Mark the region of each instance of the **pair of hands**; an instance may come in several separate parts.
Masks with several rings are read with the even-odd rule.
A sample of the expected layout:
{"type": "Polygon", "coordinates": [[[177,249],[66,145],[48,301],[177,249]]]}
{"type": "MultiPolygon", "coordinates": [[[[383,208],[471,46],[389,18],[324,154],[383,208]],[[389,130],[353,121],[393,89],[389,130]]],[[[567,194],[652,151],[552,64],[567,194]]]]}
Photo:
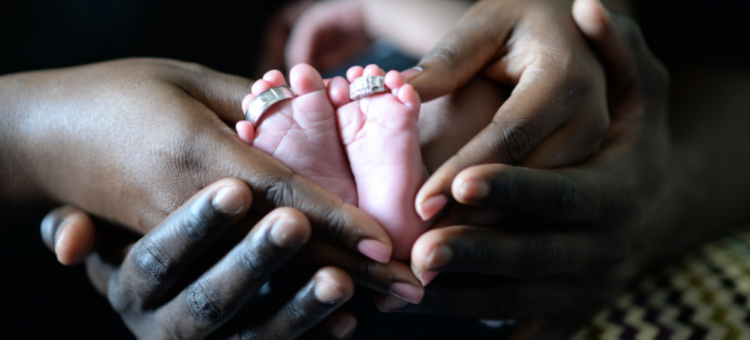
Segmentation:
{"type": "MultiPolygon", "coordinates": [[[[539,112],[527,107],[539,96],[567,89],[564,79],[571,74],[559,72],[560,82],[541,80],[532,72],[528,78],[518,77],[518,85],[491,125],[438,170],[421,192],[451,196],[461,204],[451,207],[436,229],[425,234],[415,246],[413,265],[416,273],[444,272],[428,289],[420,305],[400,307],[387,297],[380,298],[381,308],[400,311],[498,318],[518,318],[526,320],[516,331],[516,337],[553,335],[560,336],[580,324],[616,292],[647,261],[633,256],[632,250],[649,235],[639,229],[649,222],[649,203],[659,198],[659,186],[651,185],[663,166],[658,161],[668,150],[665,120],[667,79],[663,69],[648,52],[635,26],[622,18],[614,17],[615,23],[594,2],[582,0],[576,4],[575,17],[580,27],[594,45],[605,64],[610,79],[609,104],[613,123],[600,154],[578,167],[559,170],[534,170],[497,164],[473,166],[477,164],[501,162],[523,164],[545,144],[548,131],[563,131],[561,122],[549,122],[540,130],[533,123],[539,121],[519,119],[511,131],[534,131],[510,133],[504,130],[504,119],[510,119],[519,112],[539,112]],[[540,217],[544,222],[531,226],[504,219],[499,209],[540,217]],[[542,84],[558,84],[554,92],[534,91],[542,84]],[[484,198],[477,194],[478,182],[490,185],[484,198]],[[466,272],[477,273],[477,280],[466,280],[466,272]],[[449,272],[462,272],[461,276],[451,276],[449,272]]],[[[519,56],[503,50],[504,44],[487,45],[494,51],[480,53],[467,47],[465,55],[444,46],[465,45],[461,28],[478,24],[497,3],[483,1],[434,54],[423,62],[424,72],[413,81],[417,88],[424,87],[425,96],[437,83],[429,79],[456,79],[452,87],[460,86],[488,60],[494,60],[495,54],[519,56]],[[456,65],[478,65],[472,69],[456,65]]],[[[585,106],[600,102],[564,95],[548,107],[561,107],[573,113],[577,112],[575,103],[585,106]]],[[[288,188],[309,194],[292,202],[314,221],[318,215],[303,198],[311,196],[308,191],[289,184],[288,188]]],[[[495,67],[484,68],[485,75],[492,77],[494,68],[500,75],[513,69],[514,63],[502,57],[495,67]]],[[[520,75],[536,70],[554,66],[542,62],[528,65],[520,75]]],[[[123,266],[110,280],[122,278],[123,266]]],[[[583,156],[571,156],[566,162],[579,161],[583,156]]],[[[216,99],[216,93],[197,97],[216,99]]],[[[255,202],[268,202],[266,194],[255,202]]],[[[577,74],[581,69],[562,67],[577,74]]],[[[564,146],[550,144],[549,151],[564,146]]],[[[257,198],[255,182],[249,181],[257,198]]],[[[294,335],[280,331],[279,337],[294,335]]],[[[340,242],[352,249],[352,242],[340,242]]],[[[319,313],[317,321],[327,314],[319,313]]],[[[269,210],[260,208],[261,215],[269,210]]],[[[576,60],[570,56],[561,60],[576,60]]]]}

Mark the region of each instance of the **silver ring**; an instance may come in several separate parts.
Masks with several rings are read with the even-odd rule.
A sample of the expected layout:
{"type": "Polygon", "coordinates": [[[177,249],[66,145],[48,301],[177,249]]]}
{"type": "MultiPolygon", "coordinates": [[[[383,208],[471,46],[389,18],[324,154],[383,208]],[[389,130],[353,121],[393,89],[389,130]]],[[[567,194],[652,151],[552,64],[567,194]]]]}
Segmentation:
{"type": "Polygon", "coordinates": [[[356,78],[350,85],[349,89],[350,91],[350,100],[356,100],[379,93],[388,92],[388,90],[385,85],[383,76],[376,76],[374,77],[369,75],[356,78]]]}
{"type": "Polygon", "coordinates": [[[251,102],[245,114],[245,119],[253,124],[253,126],[257,126],[258,121],[267,110],[277,103],[284,100],[296,98],[296,95],[290,87],[284,86],[280,86],[271,88],[263,92],[254,99],[251,102]]]}

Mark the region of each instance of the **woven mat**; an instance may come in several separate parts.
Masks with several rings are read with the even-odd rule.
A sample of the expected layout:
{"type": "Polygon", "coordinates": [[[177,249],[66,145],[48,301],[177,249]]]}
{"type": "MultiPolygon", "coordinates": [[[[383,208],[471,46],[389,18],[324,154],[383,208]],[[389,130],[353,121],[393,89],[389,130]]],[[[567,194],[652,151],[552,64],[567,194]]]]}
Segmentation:
{"type": "Polygon", "coordinates": [[[606,309],[596,316],[591,324],[574,335],[572,340],[597,339],[667,339],[671,340],[726,339],[733,340],[750,339],[750,232],[739,232],[706,245],[656,274],[645,278],[631,285],[627,292],[606,309]]]}

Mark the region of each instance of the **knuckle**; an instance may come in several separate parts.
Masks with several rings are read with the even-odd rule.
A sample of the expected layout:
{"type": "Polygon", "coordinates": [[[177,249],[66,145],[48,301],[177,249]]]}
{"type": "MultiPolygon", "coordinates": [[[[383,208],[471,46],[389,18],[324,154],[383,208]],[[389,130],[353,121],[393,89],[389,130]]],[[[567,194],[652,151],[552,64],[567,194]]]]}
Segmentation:
{"type": "Polygon", "coordinates": [[[150,238],[146,238],[140,245],[134,255],[133,260],[135,269],[144,277],[151,282],[158,285],[162,283],[168,279],[168,274],[172,261],[168,256],[164,256],[163,245],[150,238]]]}
{"type": "Polygon", "coordinates": [[[215,288],[204,281],[200,281],[189,287],[186,292],[185,299],[189,313],[194,319],[211,324],[219,322],[224,319],[226,312],[224,308],[220,297],[215,288]]]}
{"type": "Polygon", "coordinates": [[[430,50],[426,56],[424,56],[421,63],[424,64],[439,64],[446,68],[452,68],[456,66],[460,60],[460,53],[457,49],[456,45],[449,43],[445,42],[441,42],[435,46],[430,50]]]}
{"type": "Polygon", "coordinates": [[[493,120],[492,124],[498,127],[502,133],[500,142],[502,146],[498,151],[503,162],[507,162],[511,164],[517,164],[530,152],[534,145],[533,144],[536,138],[540,134],[540,130],[536,124],[532,122],[526,122],[516,123],[509,126],[497,126],[501,123],[493,120]]]}
{"type": "Polygon", "coordinates": [[[550,204],[546,209],[548,218],[555,220],[560,220],[569,217],[576,209],[580,205],[581,197],[581,193],[576,183],[571,179],[567,177],[563,177],[556,181],[552,181],[549,196],[551,199],[550,204]]]}
{"type": "Polygon", "coordinates": [[[262,278],[267,271],[266,268],[269,263],[270,265],[270,256],[264,253],[255,249],[242,251],[238,257],[238,262],[239,266],[244,272],[243,274],[251,280],[256,280],[262,278]]]}
{"type": "Polygon", "coordinates": [[[277,207],[290,206],[294,206],[295,197],[294,180],[294,174],[289,173],[288,175],[274,174],[275,178],[269,179],[268,183],[264,188],[260,188],[264,195],[265,199],[263,202],[258,202],[263,205],[262,208],[266,213],[277,207]]]}
{"type": "Polygon", "coordinates": [[[521,253],[521,261],[518,262],[517,272],[521,278],[534,278],[545,275],[549,270],[555,258],[557,258],[557,249],[548,237],[542,236],[531,237],[526,239],[522,246],[521,253]]]}
{"type": "Polygon", "coordinates": [[[122,315],[126,314],[128,311],[132,310],[135,303],[135,299],[131,295],[126,293],[123,289],[112,280],[109,284],[109,288],[107,290],[107,299],[113,309],[117,314],[122,315]]]}
{"type": "Polygon", "coordinates": [[[494,243],[489,241],[488,238],[481,238],[472,243],[471,247],[469,247],[469,252],[461,266],[466,270],[472,272],[481,272],[488,269],[492,264],[493,254],[497,247],[494,243]]]}

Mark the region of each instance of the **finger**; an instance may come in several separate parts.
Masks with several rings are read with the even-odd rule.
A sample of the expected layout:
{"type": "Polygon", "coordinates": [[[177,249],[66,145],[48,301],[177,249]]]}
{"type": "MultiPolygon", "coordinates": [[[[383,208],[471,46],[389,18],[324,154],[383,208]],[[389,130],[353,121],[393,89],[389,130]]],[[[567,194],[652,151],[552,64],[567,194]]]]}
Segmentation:
{"type": "Polygon", "coordinates": [[[429,272],[464,272],[503,276],[522,279],[529,279],[576,271],[582,264],[582,254],[591,255],[593,250],[588,246],[591,242],[585,234],[571,232],[559,233],[546,231],[512,232],[495,229],[466,226],[454,226],[428,231],[417,240],[412,251],[412,267],[417,275],[425,281],[423,275],[429,272]]]}
{"type": "MultiPolygon", "coordinates": [[[[665,90],[670,87],[664,84],[669,82],[669,76],[666,67],[654,57],[646,43],[639,26],[629,17],[609,11],[599,1],[585,0],[577,0],[573,7],[573,16],[576,23],[589,41],[603,62],[610,79],[610,102],[618,103],[624,100],[631,93],[630,89],[635,86],[643,87],[642,91],[647,97],[656,98],[661,98],[668,95],[665,90]],[[641,67],[646,72],[638,72],[641,67]]],[[[614,117],[620,111],[612,107],[614,117]]]]}
{"type": "Polygon", "coordinates": [[[231,318],[289,258],[307,242],[311,233],[309,223],[303,214],[291,208],[279,208],[263,218],[250,233],[219,262],[182,292],[167,305],[158,311],[156,317],[168,320],[174,334],[181,334],[180,338],[192,338],[209,333],[231,318]]]}
{"type": "Polygon", "coordinates": [[[476,166],[465,170],[457,176],[452,189],[454,197],[461,203],[485,207],[498,208],[513,212],[532,215],[536,218],[551,221],[571,222],[596,220],[600,216],[616,213],[615,209],[622,209],[611,193],[626,193],[626,188],[611,187],[602,188],[596,183],[603,182],[603,178],[589,167],[583,166],[575,169],[559,170],[538,170],[498,164],[476,166]]]}
{"type": "Polygon", "coordinates": [[[295,339],[323,320],[340,306],[351,298],[354,292],[354,284],[347,274],[341,270],[333,267],[327,267],[319,270],[316,274],[293,298],[268,320],[262,324],[240,332],[240,339],[295,339]]]}
{"type": "Polygon", "coordinates": [[[246,185],[240,181],[233,179],[226,179],[214,183],[193,196],[193,198],[173,213],[155,229],[142,238],[132,249],[123,263],[121,273],[114,277],[109,287],[108,297],[115,308],[123,307],[122,303],[130,301],[134,298],[144,304],[152,303],[160,298],[198,255],[235,222],[245,214],[251,204],[252,196],[246,185]]]}
{"type": "Polygon", "coordinates": [[[290,262],[289,267],[293,275],[308,275],[312,274],[298,268],[307,268],[313,270],[327,266],[334,266],[347,272],[354,280],[357,285],[364,286],[383,293],[392,295],[413,303],[418,303],[421,299],[424,291],[420,283],[407,265],[401,262],[392,260],[386,264],[375,262],[365,257],[350,252],[322,241],[311,240],[298,256],[290,262]]]}
{"type": "Polygon", "coordinates": [[[609,120],[604,91],[605,81],[595,61],[593,66],[580,61],[564,65],[560,71],[553,63],[536,63],[526,68],[511,96],[500,108],[490,124],[463,147],[434,173],[419,191],[416,201],[416,208],[424,220],[430,219],[436,211],[430,205],[432,199],[438,197],[450,197],[450,188],[456,175],[463,170],[473,165],[493,163],[519,164],[546,138],[559,129],[575,115],[575,130],[585,132],[581,138],[569,138],[563,143],[549,143],[553,150],[546,150],[542,158],[547,160],[542,164],[552,167],[557,167],[574,164],[581,161],[596,150],[590,145],[603,137],[609,126],[609,120]],[[541,74],[545,74],[544,81],[539,81],[541,74]],[[600,89],[602,93],[597,95],[596,89],[600,89]],[[562,155],[568,156],[573,158],[563,158],[562,155]]]}
{"type": "Polygon", "coordinates": [[[55,252],[60,263],[68,266],[81,263],[93,250],[95,241],[95,231],[93,222],[87,214],[76,208],[69,206],[65,206],[54,210],[47,214],[43,220],[41,226],[42,238],[45,244],[51,251],[55,252]]]}
{"type": "Polygon", "coordinates": [[[160,65],[153,72],[163,75],[165,79],[178,86],[183,91],[200,102],[215,114],[223,121],[231,126],[237,122],[244,119],[244,111],[241,111],[243,98],[249,93],[254,82],[249,79],[237,76],[221,73],[200,65],[172,60],[166,61],[150,58],[149,62],[156,64],[168,64],[166,69],[160,65]]]}
{"type": "Polygon", "coordinates": [[[450,93],[461,87],[471,79],[495,57],[500,47],[504,45],[518,14],[513,11],[486,11],[485,7],[493,5],[486,3],[473,6],[465,15],[456,28],[444,36],[427,55],[423,57],[419,63],[421,72],[410,81],[424,102],[429,101],[450,93]],[[476,29],[481,26],[481,30],[476,29]]]}
{"type": "Polygon", "coordinates": [[[331,315],[300,337],[299,339],[312,339],[316,340],[321,339],[350,339],[356,330],[357,324],[357,320],[355,315],[349,311],[340,309],[336,309],[331,315]]]}

